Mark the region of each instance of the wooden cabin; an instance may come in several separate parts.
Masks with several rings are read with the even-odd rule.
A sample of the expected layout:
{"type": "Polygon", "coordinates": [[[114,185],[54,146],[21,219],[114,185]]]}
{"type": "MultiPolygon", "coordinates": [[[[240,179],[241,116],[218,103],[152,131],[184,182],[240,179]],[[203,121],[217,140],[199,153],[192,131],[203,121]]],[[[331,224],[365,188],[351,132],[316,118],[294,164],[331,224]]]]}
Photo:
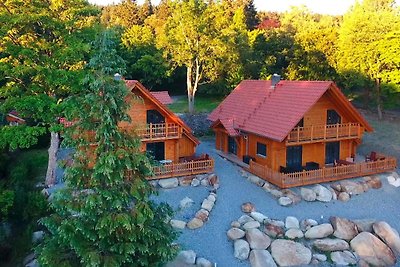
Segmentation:
{"type": "Polygon", "coordinates": [[[192,131],[185,123],[157,98],[158,95],[152,93],[148,90],[139,82],[135,80],[126,80],[126,84],[130,93],[127,100],[130,104],[130,108],[128,113],[131,118],[131,123],[125,122],[120,123],[120,127],[128,131],[132,131],[140,137],[142,141],[142,150],[147,152],[153,156],[155,160],[165,162],[177,162],[181,161],[185,158],[191,157],[195,154],[195,150],[199,142],[192,133],[192,131]]]}
{"type": "MultiPolygon", "coordinates": [[[[216,136],[216,149],[246,167],[252,172],[281,187],[289,187],[359,176],[365,174],[358,170],[359,166],[354,161],[358,146],[361,142],[363,133],[373,131],[371,126],[341,92],[333,81],[288,81],[280,80],[280,76],[274,76],[272,80],[243,80],[208,117],[213,122],[211,126],[216,136]],[[328,172],[329,168],[336,168],[332,173],[328,172]]],[[[366,167],[368,174],[394,169],[396,163],[394,159],[390,158],[390,162],[382,168],[366,167]]]]}

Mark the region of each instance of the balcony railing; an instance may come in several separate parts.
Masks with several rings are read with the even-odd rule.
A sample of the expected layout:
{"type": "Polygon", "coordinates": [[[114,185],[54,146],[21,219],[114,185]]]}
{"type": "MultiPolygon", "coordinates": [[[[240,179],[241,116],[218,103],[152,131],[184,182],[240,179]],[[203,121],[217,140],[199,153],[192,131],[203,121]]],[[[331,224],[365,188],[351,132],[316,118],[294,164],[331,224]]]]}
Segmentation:
{"type": "Polygon", "coordinates": [[[145,128],[139,128],[135,130],[136,134],[142,139],[142,141],[156,140],[171,139],[180,138],[182,133],[182,129],[179,125],[172,123],[159,123],[157,124],[147,124],[145,128]]]}
{"type": "Polygon", "coordinates": [[[387,157],[374,161],[357,163],[333,167],[327,167],[315,170],[297,172],[284,174],[273,170],[267,167],[251,161],[249,171],[267,181],[282,188],[287,188],[306,185],[339,180],[386,172],[394,170],[396,167],[396,159],[392,157],[387,157]]]}
{"type": "MultiPolygon", "coordinates": [[[[199,174],[210,173],[214,171],[214,159],[207,159],[205,160],[196,160],[187,162],[179,163],[174,163],[166,164],[158,166],[153,166],[153,176],[147,178],[148,180],[159,179],[182,176],[199,174]]],[[[126,174],[127,177],[130,177],[133,173],[128,171],[126,174]]]]}
{"type": "Polygon", "coordinates": [[[357,138],[361,138],[361,128],[360,124],[356,123],[345,123],[343,124],[320,125],[305,127],[297,127],[292,130],[289,134],[287,138],[287,144],[292,145],[300,144],[317,142],[326,141],[335,141],[349,139],[357,138]]]}

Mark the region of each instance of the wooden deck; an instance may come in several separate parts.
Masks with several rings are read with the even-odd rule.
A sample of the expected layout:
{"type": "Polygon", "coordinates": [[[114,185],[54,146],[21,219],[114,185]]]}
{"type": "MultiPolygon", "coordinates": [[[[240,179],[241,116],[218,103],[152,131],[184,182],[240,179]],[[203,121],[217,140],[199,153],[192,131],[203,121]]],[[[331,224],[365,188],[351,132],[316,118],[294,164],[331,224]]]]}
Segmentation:
{"type": "Polygon", "coordinates": [[[210,173],[214,171],[214,159],[208,159],[206,160],[198,160],[180,163],[176,163],[166,164],[158,166],[153,166],[153,171],[154,175],[152,177],[148,177],[148,180],[168,178],[182,176],[199,174],[210,173]]]}
{"type": "Polygon", "coordinates": [[[346,123],[342,124],[322,125],[306,127],[297,127],[292,130],[288,135],[286,145],[298,145],[302,144],[319,142],[334,141],[344,140],[348,139],[361,138],[362,133],[360,124],[356,123],[346,123]]]}
{"type": "Polygon", "coordinates": [[[375,161],[358,163],[333,167],[327,167],[316,170],[298,172],[286,174],[274,171],[267,167],[251,161],[249,171],[263,179],[281,188],[286,188],[333,181],[363,176],[392,171],[396,168],[396,159],[392,157],[384,157],[386,158],[375,161]]]}
{"type": "Polygon", "coordinates": [[[156,124],[147,124],[145,128],[140,128],[135,130],[136,134],[140,137],[142,141],[153,141],[158,140],[173,139],[180,138],[182,135],[182,129],[179,125],[172,123],[160,123],[156,124]]]}
{"type": "Polygon", "coordinates": [[[249,165],[240,160],[236,155],[231,154],[222,152],[222,151],[217,150],[216,153],[220,156],[234,163],[243,168],[248,169],[249,169],[249,165]]]}

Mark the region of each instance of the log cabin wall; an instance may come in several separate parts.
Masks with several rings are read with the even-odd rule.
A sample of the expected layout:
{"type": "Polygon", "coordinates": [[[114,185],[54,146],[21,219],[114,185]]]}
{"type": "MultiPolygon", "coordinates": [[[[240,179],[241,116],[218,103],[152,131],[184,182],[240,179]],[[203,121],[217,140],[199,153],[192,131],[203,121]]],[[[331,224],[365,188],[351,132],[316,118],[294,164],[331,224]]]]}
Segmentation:
{"type": "Polygon", "coordinates": [[[185,157],[192,156],[195,152],[195,146],[193,142],[187,137],[184,134],[178,141],[177,150],[178,148],[176,155],[178,157],[185,157]]]}

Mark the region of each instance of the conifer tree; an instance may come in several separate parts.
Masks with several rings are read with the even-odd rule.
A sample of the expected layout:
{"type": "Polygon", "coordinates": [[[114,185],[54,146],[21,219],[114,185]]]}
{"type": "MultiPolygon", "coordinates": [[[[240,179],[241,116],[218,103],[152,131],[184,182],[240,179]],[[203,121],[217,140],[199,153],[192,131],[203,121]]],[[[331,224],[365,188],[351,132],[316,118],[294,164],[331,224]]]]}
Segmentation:
{"type": "Polygon", "coordinates": [[[75,124],[66,130],[66,140],[68,145],[75,148],[73,164],[66,170],[66,187],[55,194],[51,204],[55,211],[53,215],[42,220],[49,232],[43,244],[37,249],[41,266],[157,266],[171,259],[175,253],[175,249],[171,243],[177,236],[166,221],[167,217],[171,215],[171,209],[165,205],[156,205],[148,199],[152,190],[145,178],[150,172],[151,166],[146,156],[139,151],[140,140],[128,135],[118,127],[118,122],[129,120],[126,114],[128,106],[125,100],[128,93],[124,82],[113,78],[115,72],[123,73],[123,60],[118,56],[110,37],[111,32],[105,32],[98,42],[98,52],[88,63],[89,73],[84,82],[82,94],[68,99],[68,119],[73,120],[75,124]]]}

